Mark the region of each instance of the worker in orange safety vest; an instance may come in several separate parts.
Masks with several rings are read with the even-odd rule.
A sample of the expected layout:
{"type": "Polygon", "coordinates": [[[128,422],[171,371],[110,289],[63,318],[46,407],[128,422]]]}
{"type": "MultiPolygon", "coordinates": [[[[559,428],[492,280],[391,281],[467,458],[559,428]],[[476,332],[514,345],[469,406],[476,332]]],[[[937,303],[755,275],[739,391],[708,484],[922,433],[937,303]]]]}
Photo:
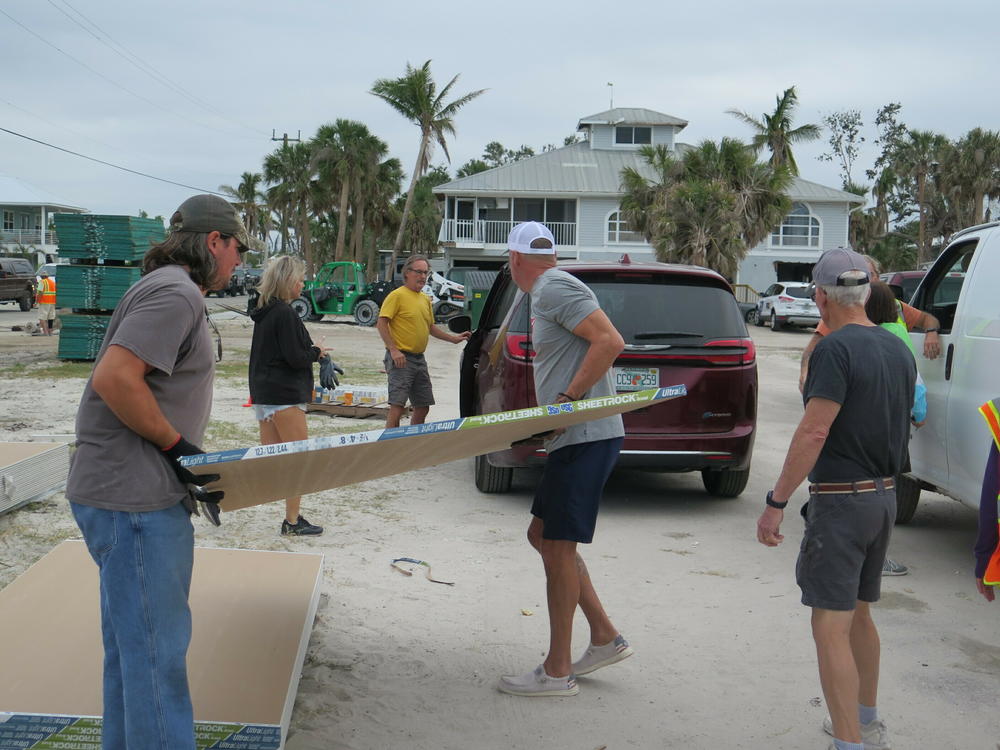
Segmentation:
{"type": "Polygon", "coordinates": [[[992,602],[995,598],[995,588],[1000,586],[1000,459],[1000,397],[987,402],[978,409],[986,420],[993,439],[983,481],[980,505],[978,538],[975,547],[976,567],[975,572],[977,588],[984,598],[992,602]]]}
{"type": "Polygon", "coordinates": [[[40,328],[44,335],[52,335],[52,329],[56,316],[55,312],[56,300],[56,284],[54,278],[50,277],[44,269],[40,274],[40,280],[36,292],[36,302],[38,303],[40,328]]]}

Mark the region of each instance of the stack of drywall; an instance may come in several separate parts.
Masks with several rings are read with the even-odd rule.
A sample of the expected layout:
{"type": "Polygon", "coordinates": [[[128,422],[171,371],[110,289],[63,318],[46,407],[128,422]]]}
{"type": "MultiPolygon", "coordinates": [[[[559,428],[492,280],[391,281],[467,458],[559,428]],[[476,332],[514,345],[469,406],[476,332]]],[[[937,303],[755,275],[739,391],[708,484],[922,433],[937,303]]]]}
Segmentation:
{"type": "Polygon", "coordinates": [[[63,485],[67,478],[69,466],[69,446],[63,443],[0,443],[0,513],[10,510],[63,485]]]}
{"type": "Polygon", "coordinates": [[[160,220],[127,216],[80,214],[55,214],[54,219],[61,258],[70,258],[70,265],[60,267],[57,283],[57,305],[61,308],[71,308],[74,314],[62,316],[63,327],[60,336],[59,357],[63,359],[93,360],[99,351],[110,314],[129,287],[140,278],[140,261],[150,247],[164,238],[164,229],[160,220]]]}

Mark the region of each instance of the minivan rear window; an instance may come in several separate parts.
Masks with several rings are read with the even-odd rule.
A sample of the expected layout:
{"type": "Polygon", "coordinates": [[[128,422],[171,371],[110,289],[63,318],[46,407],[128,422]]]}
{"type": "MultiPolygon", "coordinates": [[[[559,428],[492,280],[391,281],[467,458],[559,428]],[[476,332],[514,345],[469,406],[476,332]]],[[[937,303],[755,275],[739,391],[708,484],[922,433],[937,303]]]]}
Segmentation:
{"type": "MultiPolygon", "coordinates": [[[[656,274],[619,275],[613,273],[578,275],[594,292],[601,307],[618,330],[627,344],[651,344],[669,342],[697,345],[704,340],[746,337],[746,327],[732,293],[720,287],[703,283],[700,279],[656,274]]],[[[530,298],[523,294],[510,320],[510,332],[527,332],[530,298]]]]}

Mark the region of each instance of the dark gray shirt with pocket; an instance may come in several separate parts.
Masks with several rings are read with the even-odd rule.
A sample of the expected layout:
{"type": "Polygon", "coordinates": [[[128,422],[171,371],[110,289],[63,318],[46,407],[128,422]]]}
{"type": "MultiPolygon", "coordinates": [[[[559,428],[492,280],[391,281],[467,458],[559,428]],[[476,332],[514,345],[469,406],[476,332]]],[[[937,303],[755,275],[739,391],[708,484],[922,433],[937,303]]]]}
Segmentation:
{"type": "Polygon", "coordinates": [[[828,437],[809,477],[812,482],[835,483],[858,481],[898,475],[905,461],[916,372],[914,359],[906,344],[893,334],[881,327],[849,324],[823,337],[810,357],[808,375],[803,391],[804,403],[813,398],[823,398],[840,404],[841,408],[830,429],[828,437]]]}
{"type": "MultiPolygon", "coordinates": [[[[149,273],[128,290],[114,311],[97,362],[110,345],[123,346],[154,369],[144,378],[166,419],[190,442],[201,445],[211,409],[214,368],[214,355],[208,327],[203,293],[180,266],[167,266],[149,273]]],[[[162,510],[181,501],[187,493],[159,448],[124,425],[94,390],[91,381],[87,382],[76,418],[77,448],[73,456],[65,494],[72,502],[104,509],[133,512],[162,510]]]]}

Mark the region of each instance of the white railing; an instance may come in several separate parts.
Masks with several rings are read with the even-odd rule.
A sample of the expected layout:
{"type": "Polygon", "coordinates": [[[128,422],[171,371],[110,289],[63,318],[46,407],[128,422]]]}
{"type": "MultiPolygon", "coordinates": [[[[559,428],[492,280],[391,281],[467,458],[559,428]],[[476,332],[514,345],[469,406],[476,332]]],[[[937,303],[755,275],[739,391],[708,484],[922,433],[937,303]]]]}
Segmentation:
{"type": "MultiPolygon", "coordinates": [[[[519,221],[469,220],[448,219],[442,222],[439,238],[440,242],[465,242],[504,245],[511,230],[519,221]]],[[[553,234],[557,246],[576,246],[576,236],[577,224],[573,222],[543,222],[553,234]]]]}
{"type": "Polygon", "coordinates": [[[56,245],[56,235],[53,231],[29,230],[0,230],[0,244],[39,245],[37,244],[56,245]]]}

